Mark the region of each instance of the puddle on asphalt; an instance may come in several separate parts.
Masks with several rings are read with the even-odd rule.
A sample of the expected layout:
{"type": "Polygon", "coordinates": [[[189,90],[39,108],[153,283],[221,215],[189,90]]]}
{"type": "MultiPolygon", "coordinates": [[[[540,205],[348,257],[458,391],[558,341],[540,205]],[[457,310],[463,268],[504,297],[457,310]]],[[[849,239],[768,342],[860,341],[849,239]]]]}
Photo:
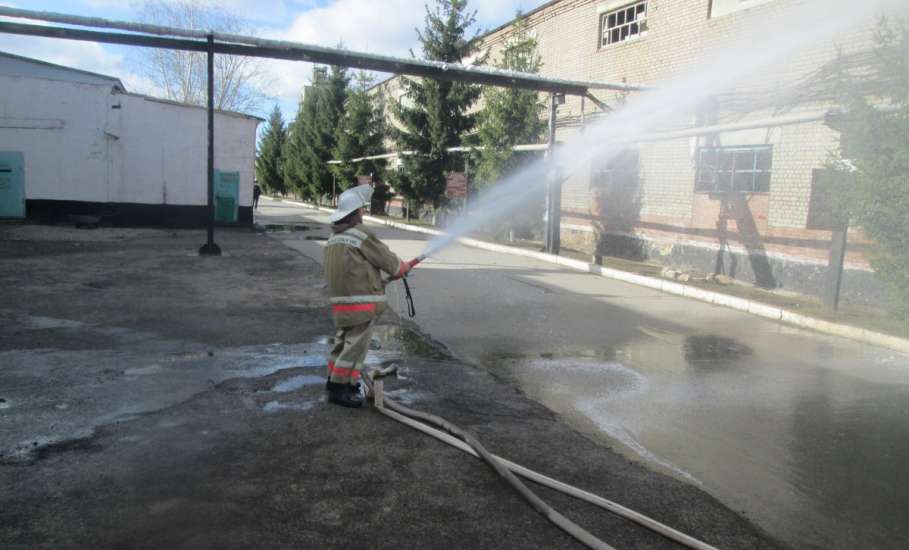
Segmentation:
{"type": "Polygon", "coordinates": [[[111,280],[97,280],[84,283],[84,286],[97,290],[102,290],[113,287],[116,283],[111,280]]]}
{"type": "Polygon", "coordinates": [[[123,372],[124,375],[131,376],[156,374],[164,370],[162,366],[158,364],[154,364],[143,367],[138,367],[125,369],[123,372]]]}
{"type": "MultiPolygon", "coordinates": [[[[92,443],[72,440],[76,434],[93,434],[97,426],[129,420],[114,413],[127,409],[136,414],[147,414],[180,402],[225,380],[264,377],[289,369],[296,369],[265,382],[277,398],[257,405],[266,412],[305,411],[325,400],[324,374],[333,339],[327,335],[317,340],[303,344],[274,344],[228,348],[210,348],[192,346],[162,349],[158,346],[146,351],[77,354],[67,351],[25,350],[15,352],[15,364],[28,364],[29,360],[50,370],[59,361],[76,364],[59,383],[69,388],[57,398],[29,406],[36,409],[30,421],[16,426],[7,433],[0,432],[0,461],[4,464],[30,464],[58,453],[96,450],[92,443]],[[89,376],[92,383],[82,383],[89,376]]],[[[367,353],[366,364],[371,368],[401,361],[406,349],[409,354],[443,358],[447,357],[434,346],[422,343],[418,334],[412,330],[395,328],[390,330],[378,328],[380,349],[372,349],[367,353]]],[[[0,416],[21,407],[27,394],[10,393],[6,387],[0,398],[0,416]]],[[[35,316],[28,324],[41,328],[78,327],[80,323],[35,316]]],[[[127,338],[137,334],[127,329],[114,327],[105,329],[127,338]]],[[[417,396],[402,392],[401,399],[410,402],[417,396]]]]}
{"type": "Polygon", "coordinates": [[[689,365],[696,367],[708,366],[710,367],[725,366],[738,359],[752,354],[752,349],[731,339],[710,335],[694,335],[684,339],[684,356],[689,365]]]}
{"type": "Polygon", "coordinates": [[[294,232],[307,231],[311,228],[309,226],[301,224],[266,224],[264,227],[267,232],[294,232]]]}
{"type": "Polygon", "coordinates": [[[424,359],[441,360],[448,360],[453,357],[441,344],[433,341],[416,331],[407,327],[392,325],[380,325],[375,328],[374,333],[382,349],[390,353],[397,353],[405,357],[410,356],[416,356],[424,359]]]}
{"type": "Polygon", "coordinates": [[[560,349],[536,355],[491,354],[481,358],[482,365],[513,382],[522,392],[565,418],[573,427],[603,438],[628,457],[703,488],[735,510],[743,510],[762,527],[796,546],[833,547],[838,540],[846,547],[903,548],[909,537],[905,514],[909,501],[909,490],[904,483],[909,446],[903,434],[909,432],[909,362],[870,350],[855,350],[846,345],[831,350],[824,341],[754,348],[735,339],[711,334],[692,335],[642,330],[642,337],[602,351],[560,349]]]}
{"type": "Polygon", "coordinates": [[[39,461],[47,459],[59,454],[74,452],[97,452],[103,449],[96,439],[96,435],[92,432],[82,436],[72,436],[66,439],[57,439],[45,437],[35,437],[33,440],[21,443],[10,449],[0,452],[0,465],[13,466],[30,466],[39,461]]]}
{"type": "Polygon", "coordinates": [[[180,353],[175,353],[169,356],[165,361],[171,362],[192,361],[204,359],[208,357],[213,356],[213,352],[178,352],[180,353]]]}
{"type": "Polygon", "coordinates": [[[310,385],[320,385],[325,383],[325,378],[321,376],[309,375],[297,375],[278,382],[269,390],[273,392],[284,393],[291,392],[310,385]]]}
{"type": "Polygon", "coordinates": [[[291,353],[275,350],[277,351],[264,351],[242,352],[238,356],[230,357],[232,364],[228,369],[250,373],[243,376],[266,376],[283,370],[295,368],[308,368],[323,367],[327,365],[328,357],[326,353],[313,353],[309,351],[303,351],[299,353],[291,353]]]}
{"type": "Polygon", "coordinates": [[[77,321],[40,316],[28,316],[27,318],[28,328],[38,330],[69,328],[79,328],[85,326],[84,323],[77,321]]]}
{"type": "Polygon", "coordinates": [[[392,390],[386,390],[384,393],[385,396],[400,404],[407,406],[412,406],[425,401],[429,396],[425,392],[404,388],[392,390]]]}
{"type": "Polygon", "coordinates": [[[102,447],[96,440],[94,436],[77,438],[61,441],[37,448],[34,452],[33,455],[35,461],[43,460],[59,454],[74,452],[88,452],[90,453],[102,451],[102,447]]]}
{"type": "Polygon", "coordinates": [[[315,400],[296,402],[285,402],[274,400],[266,403],[262,408],[265,413],[276,413],[284,410],[299,411],[307,411],[313,408],[317,401],[315,400]]]}
{"type": "Polygon", "coordinates": [[[612,359],[633,356],[630,351],[611,348],[606,350],[580,350],[575,354],[545,352],[538,355],[528,356],[516,353],[490,354],[481,359],[482,363],[492,371],[503,375],[530,397],[558,414],[562,415],[578,428],[603,437],[626,455],[650,464],[660,470],[700,486],[700,481],[688,471],[645,447],[625,424],[625,419],[613,411],[637,407],[652,390],[648,376],[634,367],[612,359]]]}

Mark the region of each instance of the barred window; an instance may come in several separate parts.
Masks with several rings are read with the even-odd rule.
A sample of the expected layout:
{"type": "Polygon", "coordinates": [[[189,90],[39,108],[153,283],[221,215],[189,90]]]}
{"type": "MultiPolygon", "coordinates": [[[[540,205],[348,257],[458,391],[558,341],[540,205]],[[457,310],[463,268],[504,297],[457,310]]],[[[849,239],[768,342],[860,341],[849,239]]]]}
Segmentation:
{"type": "Polygon", "coordinates": [[[756,145],[754,146],[720,147],[703,147],[698,149],[698,168],[696,184],[696,192],[769,193],[772,168],[772,145],[756,145]]]}
{"type": "Polygon", "coordinates": [[[647,13],[647,0],[642,0],[621,8],[603,13],[600,20],[601,36],[601,47],[639,37],[647,31],[646,17],[647,13]]]}

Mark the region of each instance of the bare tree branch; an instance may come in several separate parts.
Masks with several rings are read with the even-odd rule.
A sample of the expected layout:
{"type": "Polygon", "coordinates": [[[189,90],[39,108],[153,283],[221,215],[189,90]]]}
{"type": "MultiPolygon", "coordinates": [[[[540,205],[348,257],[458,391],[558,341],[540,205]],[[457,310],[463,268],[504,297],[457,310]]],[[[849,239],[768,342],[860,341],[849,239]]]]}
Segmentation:
{"type": "MultiPolygon", "coordinates": [[[[149,93],[184,103],[204,105],[207,97],[207,62],[205,53],[145,48],[137,50],[133,60],[134,71],[151,82],[154,88],[149,93]]],[[[215,106],[221,110],[261,113],[265,101],[272,99],[266,91],[272,83],[267,77],[262,60],[228,55],[216,54],[215,59],[215,106]]],[[[252,30],[246,21],[210,0],[137,0],[137,11],[142,22],[188,29],[214,30],[224,32],[249,34],[252,30]]]]}

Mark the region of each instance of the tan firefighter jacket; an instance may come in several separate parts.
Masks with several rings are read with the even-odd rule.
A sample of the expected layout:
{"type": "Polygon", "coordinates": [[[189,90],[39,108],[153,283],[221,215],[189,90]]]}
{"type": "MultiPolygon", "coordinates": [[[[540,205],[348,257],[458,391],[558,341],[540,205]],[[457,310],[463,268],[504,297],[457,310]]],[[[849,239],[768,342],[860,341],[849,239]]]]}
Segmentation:
{"type": "Polygon", "coordinates": [[[362,324],[376,319],[388,307],[381,272],[399,276],[403,268],[403,262],[363,224],[352,226],[337,224],[332,227],[334,233],[328,240],[324,256],[324,266],[334,321],[337,327],[347,327],[362,324]]]}

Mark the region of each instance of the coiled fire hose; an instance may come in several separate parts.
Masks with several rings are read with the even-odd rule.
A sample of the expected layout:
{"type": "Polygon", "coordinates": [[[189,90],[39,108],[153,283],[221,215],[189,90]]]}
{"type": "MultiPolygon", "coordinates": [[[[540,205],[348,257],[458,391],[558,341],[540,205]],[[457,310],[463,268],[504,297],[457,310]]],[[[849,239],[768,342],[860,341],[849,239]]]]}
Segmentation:
{"type": "Polygon", "coordinates": [[[441,417],[409,408],[385,397],[381,377],[394,373],[398,367],[392,366],[367,372],[363,378],[377,410],[383,414],[481,459],[508,482],[535,510],[569,534],[590,548],[600,550],[613,550],[613,548],[555,510],[530,490],[515,474],[547,487],[595,505],[629,520],[680,544],[696,550],[718,550],[712,546],[612,501],[538,473],[488,452],[475,437],[441,417]]]}

